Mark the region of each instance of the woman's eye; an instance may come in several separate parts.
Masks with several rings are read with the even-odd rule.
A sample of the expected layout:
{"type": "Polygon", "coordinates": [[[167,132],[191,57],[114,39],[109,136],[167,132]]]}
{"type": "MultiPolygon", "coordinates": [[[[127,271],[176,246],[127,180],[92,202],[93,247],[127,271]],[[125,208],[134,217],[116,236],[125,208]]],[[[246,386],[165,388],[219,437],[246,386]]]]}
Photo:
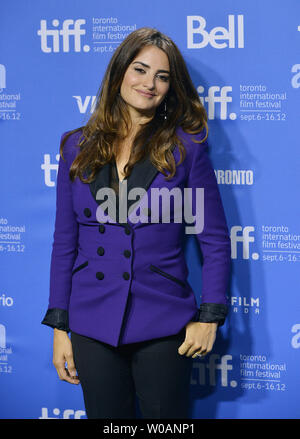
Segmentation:
{"type": "Polygon", "coordinates": [[[135,68],[136,71],[141,72],[145,72],[143,69],[139,68],[135,68]]]}
{"type": "Polygon", "coordinates": [[[165,82],[169,80],[169,77],[167,76],[160,75],[159,78],[164,81],[165,81],[165,82]]]}
{"type": "MultiPolygon", "coordinates": [[[[169,81],[169,76],[161,75],[157,75],[158,78],[165,82],[169,81]]],[[[136,68],[135,66],[134,70],[138,71],[140,73],[145,73],[145,70],[141,68],[136,68]]]]}

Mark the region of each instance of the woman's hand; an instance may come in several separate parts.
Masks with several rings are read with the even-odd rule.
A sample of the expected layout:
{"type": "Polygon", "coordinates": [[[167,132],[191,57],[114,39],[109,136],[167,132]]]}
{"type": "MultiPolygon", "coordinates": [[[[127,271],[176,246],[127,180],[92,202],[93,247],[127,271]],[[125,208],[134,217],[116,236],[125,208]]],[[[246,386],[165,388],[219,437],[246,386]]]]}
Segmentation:
{"type": "Polygon", "coordinates": [[[212,349],[216,338],[217,323],[190,322],[186,326],[186,335],[184,341],[178,349],[178,353],[182,355],[186,354],[187,357],[197,358],[196,353],[200,353],[202,357],[209,353],[212,349]]]}
{"type": "Polygon", "coordinates": [[[75,367],[73,356],[72,346],[71,341],[66,331],[60,330],[54,328],[53,351],[53,363],[55,367],[58,374],[59,378],[73,384],[79,384],[79,381],[75,367]],[[67,368],[64,366],[67,361],[67,368]]]}

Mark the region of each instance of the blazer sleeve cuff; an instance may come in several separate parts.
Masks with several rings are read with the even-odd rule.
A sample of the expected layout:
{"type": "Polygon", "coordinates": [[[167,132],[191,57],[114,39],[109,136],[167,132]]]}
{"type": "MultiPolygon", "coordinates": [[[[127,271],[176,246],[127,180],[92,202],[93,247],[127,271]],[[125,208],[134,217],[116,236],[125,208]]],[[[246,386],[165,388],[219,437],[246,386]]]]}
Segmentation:
{"type": "Polygon", "coordinates": [[[48,309],[44,318],[41,323],[42,324],[68,332],[70,332],[68,311],[63,309],[57,308],[50,308],[52,309],[48,309]]]}
{"type": "Polygon", "coordinates": [[[207,323],[218,323],[218,326],[222,326],[224,324],[226,317],[228,313],[228,306],[224,304],[210,303],[202,303],[198,309],[198,313],[196,315],[195,321],[197,321],[207,323]]]}

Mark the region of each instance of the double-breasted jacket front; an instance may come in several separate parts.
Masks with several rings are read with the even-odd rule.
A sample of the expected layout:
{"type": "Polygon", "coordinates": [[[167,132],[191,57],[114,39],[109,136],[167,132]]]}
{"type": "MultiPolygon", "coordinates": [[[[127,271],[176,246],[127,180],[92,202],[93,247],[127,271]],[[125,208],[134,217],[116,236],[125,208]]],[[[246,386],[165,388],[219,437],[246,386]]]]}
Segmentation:
{"type": "MultiPolygon", "coordinates": [[[[231,259],[230,241],[225,214],[213,168],[208,153],[208,142],[194,143],[191,138],[201,140],[205,132],[195,135],[188,134],[179,126],[177,132],[186,150],[185,160],[176,168],[176,174],[169,180],[153,165],[148,157],[135,164],[129,177],[120,184],[126,183],[127,195],[133,188],[143,192],[141,196],[132,196],[127,198],[128,217],[121,221],[109,204],[114,201],[113,197],[102,197],[101,192],[111,188],[111,163],[102,166],[90,184],[85,184],[77,177],[73,183],[69,178],[69,169],[79,150],[77,144],[82,131],[74,132],[66,141],[63,153],[65,160],[60,157],[56,185],[56,214],[50,268],[50,291],[48,308],[42,323],[52,327],[81,334],[115,346],[176,334],[190,321],[218,322],[223,325],[227,312],[226,290],[228,286],[231,259]],[[187,279],[189,272],[183,250],[187,222],[174,220],[183,209],[185,204],[182,199],[181,204],[170,203],[169,219],[165,220],[163,209],[154,209],[152,202],[160,189],[169,193],[175,189],[184,194],[184,188],[203,188],[203,228],[195,232],[203,258],[201,303],[199,309],[194,292],[187,279]],[[111,201],[103,205],[105,199],[111,201]],[[156,211],[155,219],[151,216],[156,211]]],[[[197,196],[190,198],[191,213],[195,212],[197,196]]],[[[177,163],[179,159],[179,148],[174,144],[172,152],[177,163]]]]}

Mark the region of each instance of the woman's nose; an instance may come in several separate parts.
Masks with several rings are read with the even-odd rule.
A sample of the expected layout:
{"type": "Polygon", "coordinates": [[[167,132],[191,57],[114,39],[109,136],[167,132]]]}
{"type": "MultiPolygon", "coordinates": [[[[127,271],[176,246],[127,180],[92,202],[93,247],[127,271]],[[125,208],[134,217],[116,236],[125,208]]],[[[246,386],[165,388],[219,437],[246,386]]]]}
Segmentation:
{"type": "Polygon", "coordinates": [[[151,77],[150,75],[146,78],[144,78],[144,86],[145,86],[149,89],[153,89],[155,86],[155,77],[151,77]]]}

